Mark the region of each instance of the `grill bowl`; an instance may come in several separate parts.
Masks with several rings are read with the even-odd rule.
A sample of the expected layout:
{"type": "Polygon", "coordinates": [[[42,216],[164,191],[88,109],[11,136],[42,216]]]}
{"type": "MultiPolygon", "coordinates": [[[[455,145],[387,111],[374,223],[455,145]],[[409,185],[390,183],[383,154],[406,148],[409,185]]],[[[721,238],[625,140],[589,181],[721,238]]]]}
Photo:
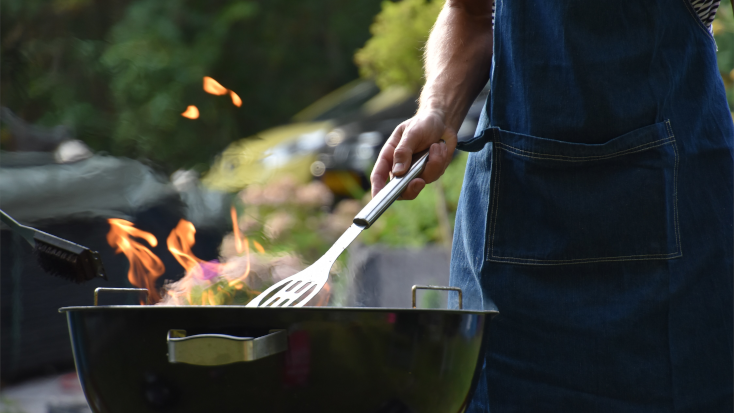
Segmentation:
{"type": "Polygon", "coordinates": [[[311,307],[305,308],[247,308],[238,306],[195,307],[137,306],[62,307],[67,317],[78,375],[90,406],[95,413],[164,412],[257,412],[442,413],[463,411],[471,395],[482,360],[481,350],[489,322],[497,312],[457,310],[311,307]],[[287,335],[287,350],[257,360],[216,366],[204,366],[169,362],[167,338],[170,330],[186,330],[187,335],[222,334],[240,337],[260,337],[275,329],[283,329],[287,335]]]}

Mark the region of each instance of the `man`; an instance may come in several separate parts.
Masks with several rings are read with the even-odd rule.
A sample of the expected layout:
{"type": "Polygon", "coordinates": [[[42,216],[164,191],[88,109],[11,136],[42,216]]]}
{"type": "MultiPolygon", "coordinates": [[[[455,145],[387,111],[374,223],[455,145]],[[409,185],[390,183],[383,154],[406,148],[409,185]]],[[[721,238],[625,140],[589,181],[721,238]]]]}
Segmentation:
{"type": "Polygon", "coordinates": [[[451,267],[451,283],[463,289],[465,306],[500,310],[490,327],[484,368],[468,412],[732,412],[732,279],[733,231],[732,148],[734,128],[716,63],[716,45],[706,23],[687,0],[497,0],[448,0],[428,40],[425,65],[426,81],[416,115],[397,128],[381,152],[372,174],[373,194],[382,189],[390,172],[400,177],[409,167],[412,154],[429,148],[429,161],[422,175],[410,184],[402,199],[414,199],[425,184],[439,179],[457,146],[470,151],[456,222],[451,267]],[[456,133],[472,100],[490,77],[491,91],[474,140],[458,143],[456,133]]]}

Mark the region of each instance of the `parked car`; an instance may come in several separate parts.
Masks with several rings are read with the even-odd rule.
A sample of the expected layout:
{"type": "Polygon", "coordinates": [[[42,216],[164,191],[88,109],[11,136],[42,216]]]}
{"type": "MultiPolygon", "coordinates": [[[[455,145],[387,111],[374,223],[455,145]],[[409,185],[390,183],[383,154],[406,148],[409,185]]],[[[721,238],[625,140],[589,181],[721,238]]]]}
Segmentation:
{"type": "Polygon", "coordinates": [[[271,128],[232,143],[219,155],[210,169],[201,181],[210,188],[235,193],[251,183],[263,184],[278,176],[289,174],[295,178],[305,181],[312,179],[309,169],[325,142],[326,134],[339,124],[352,121],[361,115],[361,109],[365,103],[381,92],[371,80],[356,80],[326,95],[294,116],[292,123],[271,128]]]}
{"type": "MultiPolygon", "coordinates": [[[[250,137],[242,139],[229,145],[216,160],[202,180],[206,186],[220,191],[235,192],[253,183],[264,184],[275,178],[286,174],[303,182],[320,178],[338,197],[361,197],[369,187],[368,175],[381,148],[397,125],[412,116],[417,108],[417,96],[407,89],[396,87],[381,90],[370,80],[356,80],[323,97],[293,117],[293,123],[268,129],[250,137]]],[[[473,134],[488,91],[486,88],[473,104],[459,132],[460,137],[473,134]]]]}

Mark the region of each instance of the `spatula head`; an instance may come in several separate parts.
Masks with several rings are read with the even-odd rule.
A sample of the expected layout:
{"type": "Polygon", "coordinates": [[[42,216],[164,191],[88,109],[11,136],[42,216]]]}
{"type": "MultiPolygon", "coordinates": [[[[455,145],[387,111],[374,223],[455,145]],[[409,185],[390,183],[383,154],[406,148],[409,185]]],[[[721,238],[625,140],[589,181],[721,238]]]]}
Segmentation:
{"type": "Polygon", "coordinates": [[[319,293],[327,281],[331,265],[327,266],[320,264],[318,261],[304,270],[275,284],[260,294],[247,304],[247,307],[284,307],[288,306],[301,307],[310,301],[315,295],[319,293]]]}

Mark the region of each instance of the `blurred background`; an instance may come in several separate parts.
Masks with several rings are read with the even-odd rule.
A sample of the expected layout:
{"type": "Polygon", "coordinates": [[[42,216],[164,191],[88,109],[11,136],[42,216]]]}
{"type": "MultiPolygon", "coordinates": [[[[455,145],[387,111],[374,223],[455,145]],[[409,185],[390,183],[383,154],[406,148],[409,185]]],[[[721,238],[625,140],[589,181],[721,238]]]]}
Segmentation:
{"type": "MultiPolygon", "coordinates": [[[[0,5],[0,208],[23,223],[99,251],[110,278],[77,285],[42,272],[28,244],[4,227],[0,233],[0,412],[88,412],[76,379],[65,319],[57,310],[64,306],[91,305],[94,288],[139,286],[151,289],[154,301],[190,305],[243,304],[259,290],[304,268],[327,250],[369,198],[369,173],[380,149],[395,127],[414,113],[422,79],[421,56],[424,43],[443,2],[422,0],[383,1],[371,0],[4,0],[0,5]],[[216,289],[233,276],[247,280],[242,289],[216,289]],[[172,245],[183,240],[187,258],[172,252],[172,245]],[[129,227],[115,226],[111,219],[124,219],[129,227]],[[202,281],[201,273],[213,269],[213,276],[202,281]],[[121,238],[135,246],[125,251],[121,238]]],[[[426,188],[415,202],[397,203],[344,254],[333,268],[329,289],[318,297],[317,305],[409,307],[412,284],[447,284],[453,223],[467,156],[458,152],[442,180],[426,188]]],[[[724,0],[712,27],[718,46],[719,67],[731,108],[734,103],[734,17],[729,0],[724,0]]],[[[473,135],[487,90],[476,99],[458,134],[462,137],[473,135]]],[[[419,294],[419,307],[445,307],[446,296],[433,291],[419,294]]],[[[136,304],[139,297],[103,297],[101,304],[136,304]]]]}

